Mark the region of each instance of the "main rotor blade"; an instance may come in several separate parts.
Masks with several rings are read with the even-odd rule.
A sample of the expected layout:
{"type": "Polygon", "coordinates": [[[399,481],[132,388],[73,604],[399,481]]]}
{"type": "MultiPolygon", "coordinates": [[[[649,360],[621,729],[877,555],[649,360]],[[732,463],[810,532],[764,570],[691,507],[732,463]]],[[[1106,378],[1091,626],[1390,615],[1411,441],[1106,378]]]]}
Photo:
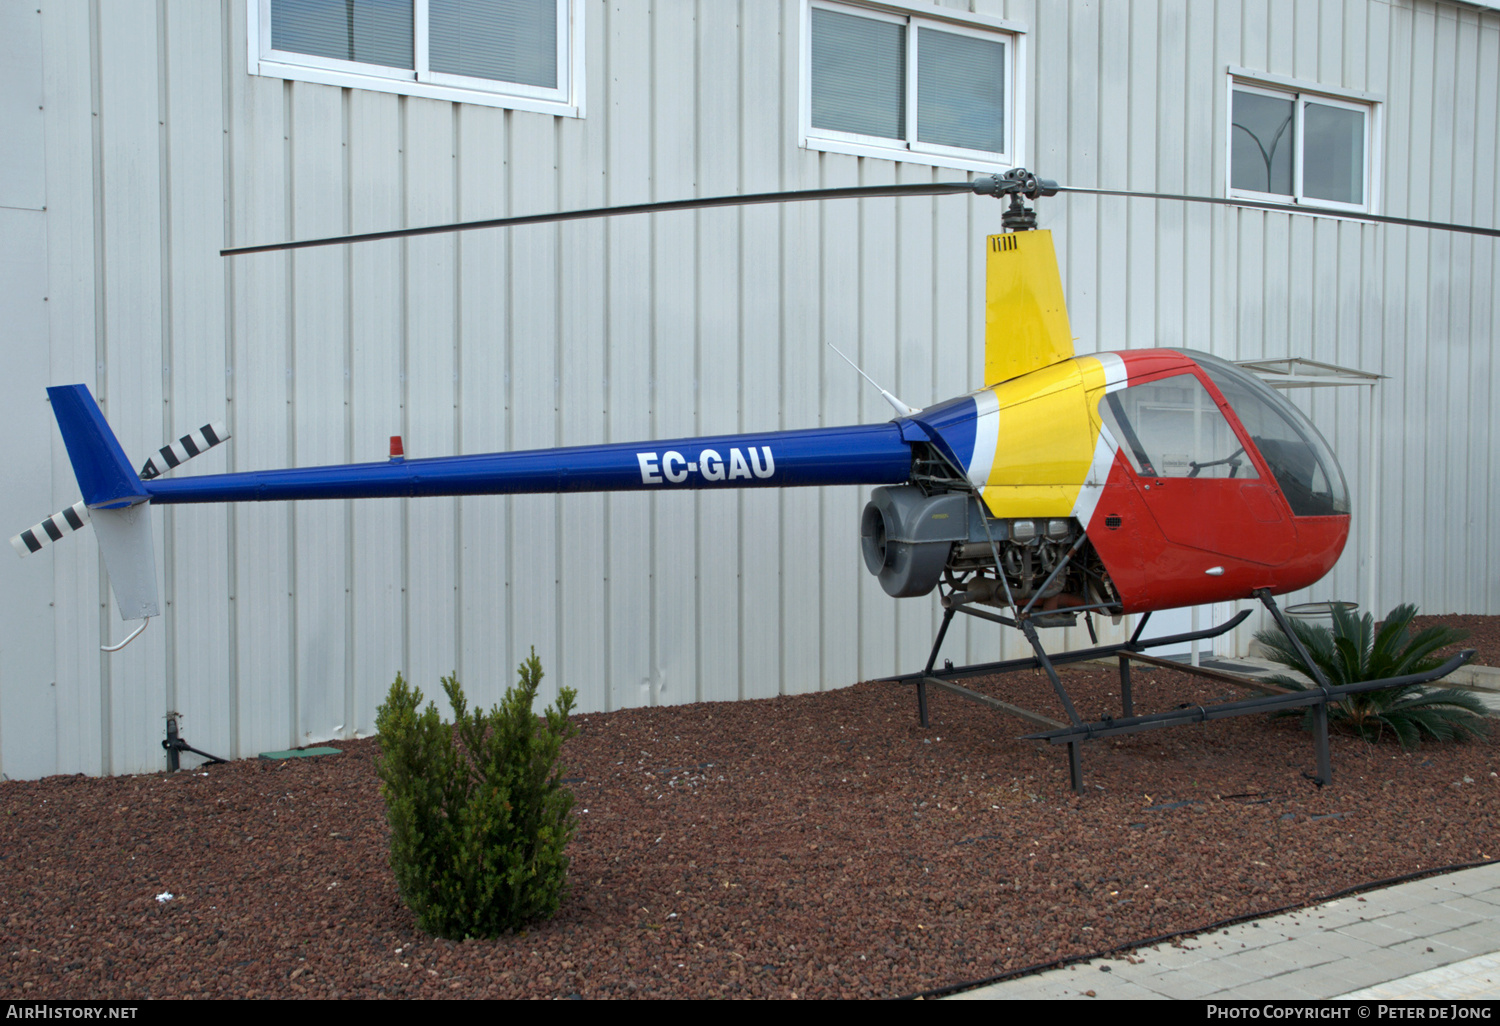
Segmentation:
{"type": "Polygon", "coordinates": [[[419,236],[482,229],[549,223],[602,217],[760,204],[854,198],[869,198],[911,195],[938,195],[976,192],[974,181],[939,183],[912,183],[862,187],[848,187],[699,198],[527,215],[412,228],[407,228],[298,241],[221,249],[220,256],[228,256],[419,236]]]}
{"type": "Polygon", "coordinates": [[[1352,220],[1383,223],[1496,237],[1500,237],[1500,228],[1491,228],[1356,212],[1349,212],[1287,204],[1227,198],[1114,190],[1060,185],[1056,189],[1061,192],[1200,203],[1305,214],[1319,214],[1332,215],[1352,220]]]}

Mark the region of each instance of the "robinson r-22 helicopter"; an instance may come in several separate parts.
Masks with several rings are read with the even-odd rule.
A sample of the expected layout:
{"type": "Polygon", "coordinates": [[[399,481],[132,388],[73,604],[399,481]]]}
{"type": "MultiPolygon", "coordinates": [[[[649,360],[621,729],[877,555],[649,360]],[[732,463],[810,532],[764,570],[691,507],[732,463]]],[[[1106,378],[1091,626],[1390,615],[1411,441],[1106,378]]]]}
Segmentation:
{"type": "MultiPolygon", "coordinates": [[[[155,504],[636,490],[875,485],[860,526],[863,561],[893,598],[940,595],[944,616],[924,670],[889,680],[916,684],[920,720],[927,725],[927,687],[932,684],[1047,728],[1029,737],[1068,745],[1071,784],[1081,791],[1080,743],[1084,740],[1273,709],[1312,705],[1317,716],[1318,783],[1330,782],[1326,705],[1349,692],[1438,679],[1473,655],[1466,651],[1430,673],[1337,688],[1293,692],[1205,671],[1270,693],[1259,698],[1138,717],[1131,706],[1129,660],[1151,661],[1144,649],[1221,635],[1244,620],[1249,610],[1210,630],[1142,641],[1141,634],[1151,611],[1256,597],[1300,648],[1273,597],[1312,585],[1334,566],[1350,533],[1350,497],[1335,455],[1306,415],[1246,370],[1204,353],[1168,348],[1076,355],[1053,245],[1025,202],[1065,191],[1222,203],[1228,200],[1065,187],[1017,169],[972,180],[697,199],[516,217],[223,250],[224,256],[452,231],[751,203],[968,192],[1010,199],[1002,234],[988,237],[984,382],[969,394],[915,410],[881,389],[897,414],[888,423],[409,460],[255,471],[168,480],[161,473],[228,438],[222,426],[209,425],[163,449],[137,473],[85,384],[55,386],[47,392],[84,498],[11,540],[23,556],[92,521],[123,620],[143,619],[129,643],[159,611],[148,507],[155,504]],[[968,667],[936,666],[946,630],[957,612],[1023,631],[1034,657],[968,667]],[[1057,673],[1056,664],[1119,655],[1124,709],[1122,717],[1083,723],[1057,673]],[[971,691],[956,680],[1027,666],[1044,670],[1067,717],[1067,724],[971,691]],[[1146,613],[1128,642],[1049,655],[1037,631],[1094,617],[1146,613]]],[[[1359,214],[1364,219],[1493,235],[1499,231],[1359,214]]],[[[1242,206],[1296,210],[1279,204],[1231,201],[1242,206]]]]}

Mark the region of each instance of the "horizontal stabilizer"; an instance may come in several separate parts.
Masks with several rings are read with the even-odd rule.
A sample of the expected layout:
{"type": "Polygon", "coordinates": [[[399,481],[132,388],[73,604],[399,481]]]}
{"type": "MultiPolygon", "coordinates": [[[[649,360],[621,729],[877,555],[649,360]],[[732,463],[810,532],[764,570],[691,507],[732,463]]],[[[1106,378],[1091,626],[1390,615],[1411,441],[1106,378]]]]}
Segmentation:
{"type": "Polygon", "coordinates": [[[203,453],[229,439],[230,435],[223,421],[201,426],[195,431],[160,449],[158,454],[147,460],[138,475],[143,481],[156,478],[190,459],[203,453]]]}
{"type": "Polygon", "coordinates": [[[67,533],[81,529],[89,520],[89,510],[84,502],[80,501],[70,507],[45,519],[41,522],[11,538],[11,543],[22,557],[39,550],[47,544],[61,539],[67,533]]]}

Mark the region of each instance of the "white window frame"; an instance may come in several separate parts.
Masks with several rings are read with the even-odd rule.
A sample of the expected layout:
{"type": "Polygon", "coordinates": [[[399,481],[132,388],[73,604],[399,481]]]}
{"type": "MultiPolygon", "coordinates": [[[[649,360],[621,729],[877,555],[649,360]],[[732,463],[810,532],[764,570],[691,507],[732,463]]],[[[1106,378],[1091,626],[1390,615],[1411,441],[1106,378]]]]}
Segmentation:
{"type": "Polygon", "coordinates": [[[414,9],[413,40],[415,69],[395,68],[274,49],[271,44],[271,0],[247,0],[248,71],[255,75],[338,86],[573,117],[584,117],[584,22],[585,0],[557,0],[558,21],[557,42],[558,87],[550,88],[431,71],[428,41],[428,0],[412,0],[414,9]]]}
{"type": "Polygon", "coordinates": [[[1225,176],[1226,197],[1236,199],[1289,204],[1306,207],[1310,213],[1378,213],[1380,208],[1380,162],[1377,155],[1382,151],[1383,97],[1344,90],[1333,90],[1319,84],[1231,67],[1228,72],[1228,85],[1226,101],[1225,176]],[[1364,204],[1351,204],[1303,195],[1303,164],[1305,149],[1303,138],[1304,109],[1308,102],[1360,112],[1365,115],[1364,150],[1364,204]],[[1293,182],[1291,195],[1238,188],[1233,186],[1234,100],[1237,91],[1293,101],[1293,182]]]}
{"type": "Polygon", "coordinates": [[[988,172],[1024,165],[1026,53],[1024,27],[1016,23],[982,15],[966,14],[955,16],[945,8],[899,0],[871,3],[846,3],[835,0],[802,0],[800,53],[799,142],[801,148],[967,170],[988,172]],[[813,7],[907,25],[905,118],[907,141],[818,128],[811,125],[812,61],[812,12],[813,7]],[[917,101],[918,29],[923,27],[1002,42],[1006,49],[1006,151],[993,152],[918,142],[917,101]]]}

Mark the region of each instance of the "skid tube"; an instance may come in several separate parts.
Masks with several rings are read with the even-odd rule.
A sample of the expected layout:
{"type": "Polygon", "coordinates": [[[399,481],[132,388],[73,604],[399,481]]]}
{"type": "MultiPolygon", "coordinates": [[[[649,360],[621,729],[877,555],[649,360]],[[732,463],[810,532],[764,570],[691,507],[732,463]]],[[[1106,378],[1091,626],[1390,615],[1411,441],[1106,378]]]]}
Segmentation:
{"type": "MultiPolygon", "coordinates": [[[[1055,666],[1120,655],[1127,703],[1129,699],[1127,656],[1160,646],[1216,638],[1242,623],[1251,613],[1246,609],[1221,625],[1201,631],[1144,640],[1140,637],[1151,616],[1144,614],[1131,638],[1126,642],[1049,655],[1043,647],[1030,618],[1014,619],[980,610],[964,603],[949,602],[946,595],[944,616],[923,671],[879,679],[879,683],[916,683],[919,719],[922,728],[929,727],[927,692],[928,683],[999,712],[1015,715],[1041,727],[1066,729],[1069,725],[973,691],[954,681],[1022,669],[1043,668],[1074,729],[1085,727],[1055,670],[1055,666]],[[958,612],[1023,631],[1036,654],[1032,657],[956,667],[947,661],[942,669],[936,669],[936,661],[954,614],[958,612]]],[[[1080,739],[1068,739],[1070,785],[1077,793],[1083,793],[1080,739]]]]}
{"type": "Polygon", "coordinates": [[[1064,726],[1060,729],[1023,736],[1025,740],[1044,740],[1057,744],[1137,733],[1146,730],[1264,712],[1270,712],[1336,702],[1349,695],[1387,688],[1427,684],[1450,674],[1472,659],[1477,650],[1466,648],[1438,667],[1423,673],[1351,684],[1332,688],[1320,686],[1303,690],[1205,706],[1189,706],[1162,713],[1101,721],[1076,727],[1064,726]]]}

